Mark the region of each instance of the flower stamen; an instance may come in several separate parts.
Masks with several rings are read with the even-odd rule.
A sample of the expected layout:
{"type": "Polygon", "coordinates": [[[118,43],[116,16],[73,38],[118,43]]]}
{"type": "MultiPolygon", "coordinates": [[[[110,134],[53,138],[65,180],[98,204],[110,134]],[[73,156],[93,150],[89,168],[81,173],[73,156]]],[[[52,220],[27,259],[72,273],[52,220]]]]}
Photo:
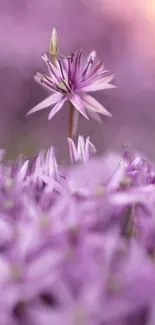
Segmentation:
{"type": "Polygon", "coordinates": [[[63,79],[65,79],[65,76],[64,75],[62,66],[61,61],[59,58],[58,61],[61,73],[63,79]]]}

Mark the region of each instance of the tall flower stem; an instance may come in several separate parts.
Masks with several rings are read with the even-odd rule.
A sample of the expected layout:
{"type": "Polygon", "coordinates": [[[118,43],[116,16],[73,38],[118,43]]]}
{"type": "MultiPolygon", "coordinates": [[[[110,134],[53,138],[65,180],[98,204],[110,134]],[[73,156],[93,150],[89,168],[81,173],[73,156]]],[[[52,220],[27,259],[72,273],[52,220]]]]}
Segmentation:
{"type": "Polygon", "coordinates": [[[71,102],[69,102],[69,137],[72,138],[73,136],[73,120],[74,112],[74,108],[71,102]]]}

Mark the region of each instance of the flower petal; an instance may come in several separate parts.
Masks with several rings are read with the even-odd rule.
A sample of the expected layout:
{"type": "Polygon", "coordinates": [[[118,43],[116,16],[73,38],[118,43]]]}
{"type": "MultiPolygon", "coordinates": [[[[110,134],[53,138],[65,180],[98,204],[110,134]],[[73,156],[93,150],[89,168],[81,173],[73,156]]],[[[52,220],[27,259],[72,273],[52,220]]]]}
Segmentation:
{"type": "Polygon", "coordinates": [[[53,75],[54,76],[58,83],[63,83],[66,89],[66,90],[70,92],[70,89],[65,81],[62,77],[61,72],[59,68],[54,66],[52,62],[48,59],[47,55],[46,54],[42,56],[42,58],[47,65],[49,69],[49,71],[53,79],[53,75]]]}
{"type": "Polygon", "coordinates": [[[53,75],[59,84],[60,80],[61,82],[60,75],[61,77],[60,72],[57,68],[57,66],[56,68],[48,58],[46,54],[45,54],[41,57],[46,64],[50,73],[53,78],[53,75]]]}
{"type": "Polygon", "coordinates": [[[78,160],[78,156],[76,148],[74,143],[72,139],[71,138],[67,138],[69,147],[70,159],[72,163],[74,163],[78,160]]]}
{"type": "Polygon", "coordinates": [[[23,181],[26,176],[28,169],[29,164],[29,160],[26,160],[23,164],[19,171],[17,175],[17,179],[19,183],[23,181]]]}
{"type": "Polygon", "coordinates": [[[81,61],[82,51],[83,50],[79,49],[76,54],[74,59],[71,65],[71,78],[74,82],[78,83],[80,78],[81,66],[81,61]]]}
{"type": "Polygon", "coordinates": [[[89,117],[88,117],[84,108],[84,105],[82,100],[79,95],[74,93],[69,99],[70,101],[77,110],[87,119],[89,119],[89,117]]]}
{"type": "Polygon", "coordinates": [[[89,55],[87,59],[86,63],[83,70],[82,77],[83,77],[82,80],[86,80],[87,75],[88,76],[90,69],[91,71],[92,65],[94,62],[96,56],[96,52],[94,51],[92,51],[89,55]]]}
{"type": "Polygon", "coordinates": [[[30,110],[27,114],[28,115],[29,115],[37,111],[41,110],[54,104],[61,99],[62,95],[63,94],[55,93],[51,95],[45,99],[40,103],[30,110]]]}
{"type": "Polygon", "coordinates": [[[87,113],[88,115],[91,119],[97,121],[95,122],[99,122],[97,123],[101,125],[103,122],[103,121],[101,117],[98,113],[88,110],[87,109],[87,113]]]}
{"type": "Polygon", "coordinates": [[[108,112],[96,99],[91,96],[87,94],[86,94],[82,96],[82,99],[86,108],[87,109],[92,111],[98,113],[111,117],[112,116],[111,113],[108,112]]]}
{"type": "Polygon", "coordinates": [[[102,61],[100,61],[96,63],[91,70],[90,75],[89,73],[89,78],[94,77],[100,75],[100,74],[103,70],[104,69],[104,65],[102,61]]]}
{"type": "Polygon", "coordinates": [[[85,161],[85,141],[83,136],[79,135],[78,139],[78,143],[77,148],[78,155],[80,158],[80,160],[85,161]]]}
{"type": "Polygon", "coordinates": [[[90,140],[90,137],[87,137],[85,147],[85,149],[87,160],[91,154],[95,154],[97,152],[96,148],[90,140]]]}
{"type": "Polygon", "coordinates": [[[88,83],[81,83],[81,85],[77,88],[81,91],[87,92],[92,91],[90,92],[94,91],[98,91],[101,90],[117,88],[118,87],[109,83],[109,82],[113,80],[114,76],[115,75],[113,75],[106,77],[102,77],[102,78],[93,82],[93,79],[91,82],[85,81],[88,83]]]}
{"type": "Polygon", "coordinates": [[[96,52],[94,49],[93,52],[92,50],[88,56],[87,61],[88,63],[91,59],[94,63],[94,61],[96,57],[96,52]]]}
{"type": "Polygon", "coordinates": [[[111,84],[95,83],[96,84],[92,84],[92,85],[81,88],[80,91],[87,92],[93,92],[103,90],[110,89],[114,89],[118,87],[116,86],[111,84]]]}
{"type": "Polygon", "coordinates": [[[48,120],[52,119],[55,114],[60,110],[67,99],[64,95],[62,98],[62,95],[60,99],[51,111],[48,117],[48,120]]]}

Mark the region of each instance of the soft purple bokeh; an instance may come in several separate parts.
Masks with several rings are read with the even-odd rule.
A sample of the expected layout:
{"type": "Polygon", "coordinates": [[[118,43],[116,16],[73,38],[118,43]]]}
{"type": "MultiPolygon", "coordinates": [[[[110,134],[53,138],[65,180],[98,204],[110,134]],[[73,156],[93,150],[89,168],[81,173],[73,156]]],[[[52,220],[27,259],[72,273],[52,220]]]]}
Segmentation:
{"type": "MultiPolygon", "coordinates": [[[[88,141],[79,136],[78,143],[78,154],[81,161],[66,168],[58,163],[52,146],[47,152],[42,152],[32,161],[20,159],[12,163],[3,163],[4,152],[0,151],[0,298],[0,325],[49,325],[53,324],[82,325],[154,325],[155,279],[155,265],[154,261],[155,249],[155,165],[140,157],[130,158],[126,151],[122,157],[113,153],[97,158],[88,159],[91,152],[88,148],[88,141]]],[[[74,158],[78,157],[74,149],[74,158]]]]}
{"type": "Polygon", "coordinates": [[[154,157],[155,119],[154,104],[155,94],[154,90],[155,80],[155,37],[153,20],[155,15],[150,0],[146,2],[139,0],[131,2],[127,0],[125,7],[122,0],[117,0],[114,6],[112,1],[102,0],[65,0],[65,5],[63,0],[37,0],[33,1],[27,0],[20,1],[2,0],[0,4],[0,66],[1,112],[0,143],[1,147],[7,147],[11,155],[15,156],[19,152],[30,154],[37,151],[42,147],[52,144],[58,148],[62,147],[63,155],[67,146],[68,118],[67,108],[52,121],[48,123],[46,111],[35,116],[25,117],[26,112],[41,100],[48,94],[33,80],[33,76],[36,71],[45,69],[39,56],[48,50],[48,43],[53,25],[58,29],[62,53],[67,54],[81,47],[86,55],[92,49],[97,50],[99,58],[103,58],[106,67],[116,74],[116,81],[118,89],[97,94],[96,98],[100,100],[113,115],[113,119],[105,119],[103,125],[99,126],[94,122],[80,121],[80,133],[86,136],[90,135],[92,140],[100,151],[113,148],[121,150],[126,142],[130,142],[132,146],[154,157]]]}

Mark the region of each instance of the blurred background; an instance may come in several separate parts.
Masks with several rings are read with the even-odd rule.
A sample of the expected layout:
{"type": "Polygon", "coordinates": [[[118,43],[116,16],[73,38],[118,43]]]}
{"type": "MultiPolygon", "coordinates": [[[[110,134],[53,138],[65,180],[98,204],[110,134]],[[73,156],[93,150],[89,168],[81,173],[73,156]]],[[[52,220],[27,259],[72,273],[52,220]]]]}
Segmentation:
{"type": "Polygon", "coordinates": [[[116,74],[115,82],[119,88],[96,93],[95,97],[113,114],[113,119],[105,118],[101,126],[92,121],[88,122],[82,117],[80,121],[79,133],[85,136],[90,135],[92,141],[100,152],[111,150],[123,151],[124,145],[128,144],[155,160],[155,0],[47,0],[0,0],[0,132],[0,147],[7,149],[9,158],[14,158],[21,152],[28,156],[34,155],[42,148],[54,145],[59,153],[61,159],[65,159],[67,144],[66,138],[68,131],[68,109],[63,109],[48,123],[48,109],[32,115],[25,117],[27,111],[47,96],[47,91],[42,88],[34,81],[33,76],[36,71],[44,72],[44,65],[40,57],[48,48],[48,44],[53,26],[58,30],[62,54],[66,55],[82,47],[85,55],[93,49],[97,49],[98,57],[104,61],[105,67],[116,74]]]}

